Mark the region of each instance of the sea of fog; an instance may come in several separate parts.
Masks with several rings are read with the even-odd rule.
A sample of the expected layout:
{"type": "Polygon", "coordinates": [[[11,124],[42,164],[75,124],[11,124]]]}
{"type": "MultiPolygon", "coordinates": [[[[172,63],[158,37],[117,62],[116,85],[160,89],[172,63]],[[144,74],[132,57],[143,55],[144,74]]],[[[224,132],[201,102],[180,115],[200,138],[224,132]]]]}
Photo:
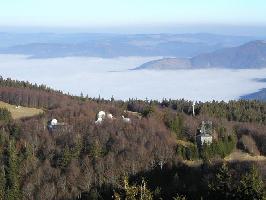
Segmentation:
{"type": "Polygon", "coordinates": [[[0,55],[0,75],[5,78],[10,77],[13,79],[24,80],[40,84],[45,84],[53,88],[78,95],[82,92],[85,96],[87,94],[91,97],[97,97],[99,96],[110,99],[113,95],[115,99],[121,99],[125,100],[129,98],[147,99],[156,99],[161,100],[164,98],[179,99],[181,98],[200,101],[223,100],[227,101],[233,99],[237,99],[242,95],[258,91],[260,89],[266,87],[266,82],[258,82],[253,79],[266,77],[266,69],[246,70],[213,69],[165,71],[145,70],[129,70],[149,61],[161,58],[159,57],[124,57],[105,59],[107,58],[81,57],[58,58],[48,59],[30,59],[22,55],[0,55]]]}

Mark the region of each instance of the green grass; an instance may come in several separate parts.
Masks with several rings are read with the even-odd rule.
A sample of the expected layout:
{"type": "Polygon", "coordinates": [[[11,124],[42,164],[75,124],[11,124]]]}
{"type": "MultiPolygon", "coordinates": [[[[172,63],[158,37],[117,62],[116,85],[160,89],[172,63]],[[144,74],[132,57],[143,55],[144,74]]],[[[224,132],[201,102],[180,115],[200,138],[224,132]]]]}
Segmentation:
{"type": "Polygon", "coordinates": [[[18,119],[26,117],[31,117],[37,115],[38,115],[44,112],[42,109],[33,108],[25,107],[19,106],[21,107],[15,107],[17,106],[13,105],[0,101],[0,108],[4,108],[8,109],[11,113],[13,119],[18,119]]]}

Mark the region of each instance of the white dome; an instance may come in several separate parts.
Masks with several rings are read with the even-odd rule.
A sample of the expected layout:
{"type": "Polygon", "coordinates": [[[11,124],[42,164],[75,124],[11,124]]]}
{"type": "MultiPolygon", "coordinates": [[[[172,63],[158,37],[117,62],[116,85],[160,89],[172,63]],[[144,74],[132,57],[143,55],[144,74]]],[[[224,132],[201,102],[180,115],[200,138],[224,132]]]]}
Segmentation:
{"type": "Polygon", "coordinates": [[[52,119],[51,121],[51,125],[54,125],[52,126],[57,125],[58,122],[57,119],[52,119]]]}
{"type": "Polygon", "coordinates": [[[101,118],[104,119],[106,115],[107,114],[103,111],[100,111],[97,116],[97,118],[101,118]]]}
{"type": "Polygon", "coordinates": [[[113,119],[113,115],[110,113],[108,113],[107,116],[108,119],[113,119]]]}
{"type": "Polygon", "coordinates": [[[95,120],[95,124],[101,124],[103,120],[102,118],[98,118],[96,122],[95,120]]]}
{"type": "Polygon", "coordinates": [[[125,118],[122,114],[122,118],[124,122],[129,123],[131,122],[131,119],[129,118],[125,118]]]}

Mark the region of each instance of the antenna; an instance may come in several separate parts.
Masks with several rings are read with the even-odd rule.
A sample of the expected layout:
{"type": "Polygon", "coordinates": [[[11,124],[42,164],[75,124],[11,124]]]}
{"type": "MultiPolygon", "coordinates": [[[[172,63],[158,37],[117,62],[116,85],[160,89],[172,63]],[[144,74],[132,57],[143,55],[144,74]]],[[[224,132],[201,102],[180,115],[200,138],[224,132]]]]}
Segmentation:
{"type": "Polygon", "coordinates": [[[194,115],[195,117],[195,101],[193,101],[192,106],[193,117],[194,115]]]}

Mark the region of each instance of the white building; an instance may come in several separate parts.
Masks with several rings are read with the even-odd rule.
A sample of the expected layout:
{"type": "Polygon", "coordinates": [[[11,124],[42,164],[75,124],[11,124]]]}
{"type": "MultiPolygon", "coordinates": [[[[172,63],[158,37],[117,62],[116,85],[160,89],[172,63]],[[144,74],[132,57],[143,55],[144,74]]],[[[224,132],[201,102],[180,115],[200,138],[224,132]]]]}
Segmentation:
{"type": "Polygon", "coordinates": [[[197,144],[201,145],[205,145],[203,144],[206,143],[208,145],[212,143],[213,139],[213,137],[211,135],[207,134],[199,134],[201,135],[197,135],[196,138],[197,144]]]}
{"type": "Polygon", "coordinates": [[[205,143],[208,145],[212,143],[213,142],[213,138],[212,133],[213,133],[212,126],[212,122],[210,121],[202,121],[201,127],[199,131],[199,133],[200,134],[196,135],[196,140],[197,144],[201,146],[205,143]]]}

